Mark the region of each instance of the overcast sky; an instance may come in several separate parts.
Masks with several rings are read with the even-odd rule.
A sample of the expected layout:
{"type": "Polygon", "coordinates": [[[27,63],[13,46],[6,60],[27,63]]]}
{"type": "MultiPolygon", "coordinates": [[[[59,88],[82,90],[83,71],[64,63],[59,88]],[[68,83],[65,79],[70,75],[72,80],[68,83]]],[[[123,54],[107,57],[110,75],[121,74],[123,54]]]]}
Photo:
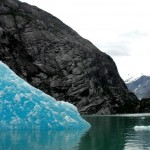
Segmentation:
{"type": "Polygon", "coordinates": [[[72,28],[76,31],[83,37],[91,41],[95,45],[102,51],[107,53],[113,58],[117,65],[120,74],[123,79],[127,79],[128,77],[142,73],[150,76],[150,71],[149,67],[150,63],[150,0],[20,0],[29,3],[35,5],[52,14],[61,20],[72,28]]]}

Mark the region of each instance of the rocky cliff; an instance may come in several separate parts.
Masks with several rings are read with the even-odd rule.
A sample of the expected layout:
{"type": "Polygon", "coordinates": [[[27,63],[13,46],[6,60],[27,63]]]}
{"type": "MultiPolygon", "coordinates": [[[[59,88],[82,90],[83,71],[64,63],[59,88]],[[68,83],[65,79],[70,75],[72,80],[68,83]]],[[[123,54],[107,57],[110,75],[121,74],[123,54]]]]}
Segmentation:
{"type": "Polygon", "coordinates": [[[52,15],[34,6],[31,6],[25,3],[22,3],[16,0],[0,0],[0,59],[5,63],[21,77],[34,86],[42,90],[46,93],[49,94],[59,100],[65,100],[72,103],[78,107],[79,111],[83,114],[95,114],[93,113],[102,114],[129,113],[135,112],[137,108],[136,108],[139,102],[135,95],[128,90],[125,84],[119,75],[114,61],[106,54],[97,49],[92,43],[78,35],[76,32],[52,15]]]}
{"type": "Polygon", "coordinates": [[[141,98],[140,105],[140,112],[143,113],[150,113],[150,98],[143,98],[142,100],[141,98]]]}

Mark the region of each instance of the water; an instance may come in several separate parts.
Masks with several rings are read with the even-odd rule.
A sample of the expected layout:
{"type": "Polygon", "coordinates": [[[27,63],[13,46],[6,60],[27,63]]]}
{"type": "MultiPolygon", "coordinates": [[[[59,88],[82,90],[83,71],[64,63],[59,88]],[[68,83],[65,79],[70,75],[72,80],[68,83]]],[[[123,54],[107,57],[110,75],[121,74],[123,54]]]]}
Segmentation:
{"type": "Polygon", "coordinates": [[[0,150],[150,150],[150,129],[146,126],[150,125],[150,114],[138,114],[134,115],[130,115],[110,116],[88,116],[84,117],[92,126],[88,131],[86,130],[59,131],[39,130],[10,130],[0,131],[0,150]],[[139,130],[134,129],[135,126],[140,126],[139,130]]]}
{"type": "Polygon", "coordinates": [[[90,122],[92,126],[92,127],[81,139],[79,147],[79,150],[130,150],[150,150],[150,131],[148,127],[146,126],[150,125],[150,114],[136,114],[132,115],[128,114],[130,115],[110,116],[102,116],[86,117],[86,120],[90,122]],[[144,126],[145,128],[135,131],[134,127],[136,126],[144,126]]]}

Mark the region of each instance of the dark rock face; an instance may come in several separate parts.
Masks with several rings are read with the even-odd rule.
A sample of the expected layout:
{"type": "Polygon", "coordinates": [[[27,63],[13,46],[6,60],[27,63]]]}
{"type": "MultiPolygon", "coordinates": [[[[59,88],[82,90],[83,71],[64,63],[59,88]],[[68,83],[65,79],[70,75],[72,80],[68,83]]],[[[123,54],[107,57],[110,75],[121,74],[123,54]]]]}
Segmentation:
{"type": "Polygon", "coordinates": [[[140,112],[145,113],[150,113],[150,98],[143,98],[140,102],[140,112]]]}
{"type": "Polygon", "coordinates": [[[66,100],[76,105],[82,114],[104,114],[127,113],[136,112],[137,106],[139,102],[135,95],[128,90],[125,84],[119,75],[115,64],[111,58],[106,54],[100,51],[91,43],[87,40],[82,38],[73,30],[58,19],[50,14],[34,6],[31,6],[25,3],[22,3],[16,0],[0,0],[0,59],[5,63],[21,77],[26,80],[32,85],[42,90],[46,93],[49,94],[59,100],[66,100]]]}
{"type": "Polygon", "coordinates": [[[143,76],[140,77],[136,80],[132,82],[126,84],[129,89],[130,90],[135,93],[135,94],[139,99],[146,98],[150,98],[150,76],[141,75],[143,76]]]}

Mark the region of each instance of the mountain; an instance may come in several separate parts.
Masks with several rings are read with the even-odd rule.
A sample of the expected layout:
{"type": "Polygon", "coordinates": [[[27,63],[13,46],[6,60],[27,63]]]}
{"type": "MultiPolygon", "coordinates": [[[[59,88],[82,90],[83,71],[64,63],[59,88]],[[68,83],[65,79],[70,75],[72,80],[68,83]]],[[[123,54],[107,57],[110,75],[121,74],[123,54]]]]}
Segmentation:
{"type": "Polygon", "coordinates": [[[129,89],[130,90],[135,93],[135,94],[139,99],[146,98],[150,98],[150,76],[142,75],[141,76],[133,77],[125,81],[126,84],[129,89]]]}
{"type": "Polygon", "coordinates": [[[125,83],[127,84],[133,82],[137,80],[142,76],[144,75],[142,73],[140,74],[130,76],[127,80],[126,78],[125,83]]]}
{"type": "Polygon", "coordinates": [[[38,8],[18,1],[19,0],[0,0],[0,60],[6,64],[18,75],[32,85],[59,100],[62,100],[70,102],[76,106],[81,114],[104,114],[127,113],[136,112],[139,102],[136,96],[128,90],[124,82],[119,75],[117,68],[112,58],[98,49],[90,42],[82,37],[76,32],[54,16],[38,8]]]}

